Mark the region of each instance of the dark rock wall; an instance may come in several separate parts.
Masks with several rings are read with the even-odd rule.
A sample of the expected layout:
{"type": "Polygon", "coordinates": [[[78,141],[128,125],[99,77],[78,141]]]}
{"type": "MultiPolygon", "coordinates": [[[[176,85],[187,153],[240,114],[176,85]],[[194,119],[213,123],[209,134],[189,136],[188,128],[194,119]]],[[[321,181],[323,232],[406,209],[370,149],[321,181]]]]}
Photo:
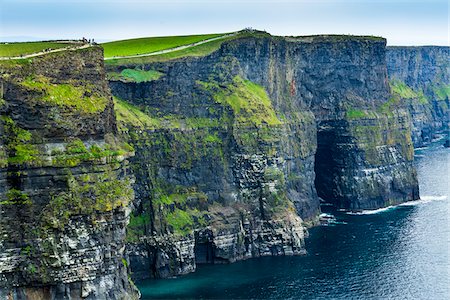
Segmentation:
{"type": "MultiPolygon", "coordinates": [[[[296,38],[265,37],[239,39],[223,44],[221,49],[206,57],[140,65],[140,69],[160,71],[164,76],[146,83],[110,81],[112,94],[133,105],[152,120],[143,121],[140,126],[125,120],[119,126],[137,150],[132,163],[136,176],[136,210],[128,230],[131,268],[137,278],[152,276],[164,277],[193,271],[197,262],[223,262],[263,255],[279,255],[303,253],[303,228],[300,222],[314,219],[318,212],[319,196],[340,208],[355,209],[373,209],[418,198],[417,178],[412,163],[412,146],[409,115],[403,108],[391,103],[385,60],[385,39],[329,36],[296,38]],[[270,100],[268,107],[254,92],[254,85],[262,87],[270,100]],[[183,224],[173,222],[173,215],[186,220],[183,224]],[[191,118],[206,118],[210,123],[194,122],[191,118]],[[245,99],[252,107],[238,102],[237,98],[245,99]]],[[[110,67],[112,73],[135,66],[110,67]]]]}
{"type": "Polygon", "coordinates": [[[106,80],[101,49],[97,47],[48,55],[19,63],[1,62],[0,136],[0,297],[16,299],[37,298],[68,299],[115,299],[136,297],[137,293],[126,272],[135,279],[172,276],[193,272],[199,263],[223,263],[260,256],[304,254],[306,228],[317,221],[320,200],[351,210],[374,209],[418,198],[418,183],[413,165],[413,146],[427,142],[448,123],[448,47],[389,48],[386,56],[385,39],[369,37],[321,36],[293,38],[257,35],[223,43],[219,50],[207,56],[136,65],[109,66],[106,71],[118,73],[128,68],[160,73],[153,80],[138,83],[131,80],[106,80]]]}
{"type": "Polygon", "coordinates": [[[51,54],[17,64],[3,61],[0,66],[2,93],[0,107],[0,299],[114,299],[137,298],[137,292],[127,276],[127,262],[123,260],[125,229],[128,223],[129,205],[133,198],[130,176],[125,158],[130,155],[114,135],[116,130],[112,99],[104,75],[102,48],[94,47],[88,49],[51,54]]]}
{"type": "Polygon", "coordinates": [[[425,98],[418,99],[418,97],[409,97],[402,99],[405,105],[411,113],[412,117],[412,136],[415,147],[419,147],[431,142],[438,132],[448,132],[449,116],[450,72],[450,47],[430,46],[424,46],[422,47],[387,47],[387,63],[389,79],[392,81],[400,81],[413,90],[422,94],[425,98]]]}

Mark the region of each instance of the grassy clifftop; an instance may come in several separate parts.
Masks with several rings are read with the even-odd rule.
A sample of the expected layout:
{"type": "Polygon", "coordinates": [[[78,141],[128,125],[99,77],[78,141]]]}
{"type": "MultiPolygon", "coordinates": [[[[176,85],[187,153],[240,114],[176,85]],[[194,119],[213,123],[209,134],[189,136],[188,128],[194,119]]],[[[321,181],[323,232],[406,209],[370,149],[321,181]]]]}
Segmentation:
{"type": "Polygon", "coordinates": [[[259,36],[270,36],[270,34],[264,32],[252,30],[243,30],[238,32],[221,34],[182,36],[147,38],[140,39],[119,41],[102,44],[105,50],[105,64],[110,65],[135,65],[156,62],[162,62],[184,57],[194,57],[205,56],[219,49],[224,42],[250,36],[256,37],[259,36]],[[133,49],[134,45],[142,50],[136,53],[136,49],[133,49]],[[122,54],[110,56],[114,52],[122,54]],[[116,58],[114,56],[121,56],[116,58]],[[180,49],[181,46],[185,46],[180,49]]]}
{"type": "Polygon", "coordinates": [[[105,52],[105,58],[120,56],[127,56],[145,54],[191,44],[225,35],[226,34],[206,34],[204,35],[173,36],[159,37],[153,37],[122,40],[104,43],[102,45],[105,52]]]}
{"type": "Polygon", "coordinates": [[[46,49],[57,49],[67,47],[73,45],[73,43],[60,42],[52,41],[46,42],[29,42],[7,43],[0,43],[0,57],[12,57],[40,52],[46,49]]]}

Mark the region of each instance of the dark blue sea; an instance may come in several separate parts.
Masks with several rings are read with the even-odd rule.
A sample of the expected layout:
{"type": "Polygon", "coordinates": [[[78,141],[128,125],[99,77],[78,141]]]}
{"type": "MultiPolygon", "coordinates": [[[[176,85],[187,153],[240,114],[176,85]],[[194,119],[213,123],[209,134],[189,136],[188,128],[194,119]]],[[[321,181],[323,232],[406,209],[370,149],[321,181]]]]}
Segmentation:
{"type": "Polygon", "coordinates": [[[438,142],[427,148],[416,150],[415,157],[420,184],[421,201],[358,215],[353,215],[342,212],[335,212],[338,223],[330,226],[321,226],[310,229],[310,236],[306,241],[308,255],[301,257],[269,257],[249,260],[227,265],[209,265],[199,266],[197,272],[175,279],[154,280],[138,283],[143,299],[193,298],[214,299],[435,299],[450,299],[450,149],[446,149],[438,142]]]}

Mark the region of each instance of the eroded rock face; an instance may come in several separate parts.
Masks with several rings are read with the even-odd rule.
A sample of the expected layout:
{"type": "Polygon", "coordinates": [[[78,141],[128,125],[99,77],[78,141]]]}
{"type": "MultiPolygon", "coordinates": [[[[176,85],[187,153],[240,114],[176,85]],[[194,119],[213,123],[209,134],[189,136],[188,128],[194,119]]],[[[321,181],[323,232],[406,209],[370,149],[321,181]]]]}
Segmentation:
{"type": "Polygon", "coordinates": [[[127,265],[124,259],[125,228],[128,223],[129,206],[134,196],[131,186],[132,180],[128,170],[126,158],[130,156],[132,150],[114,136],[116,131],[112,100],[104,75],[102,48],[94,47],[88,49],[51,54],[19,64],[4,62],[1,66],[0,141],[0,299],[122,299],[137,298],[138,293],[127,277],[127,265]]]}
{"type": "MultiPolygon", "coordinates": [[[[194,271],[196,263],[221,263],[265,255],[288,255],[304,253],[304,221],[313,221],[319,211],[319,196],[340,208],[355,209],[373,209],[418,198],[417,178],[412,163],[412,146],[409,115],[403,107],[391,103],[386,67],[385,40],[376,38],[330,36],[295,38],[282,38],[260,35],[224,43],[219,50],[205,57],[139,65],[139,69],[161,73],[154,81],[137,83],[110,79],[111,92],[118,98],[116,106],[120,131],[136,149],[136,155],[131,161],[136,179],[134,187],[136,193],[135,210],[127,229],[128,253],[134,278],[167,277],[194,271]]],[[[109,72],[120,72],[135,65],[110,67],[109,72]]]]}
{"type": "Polygon", "coordinates": [[[450,98],[450,47],[430,46],[425,46],[421,47],[387,47],[387,64],[389,77],[394,93],[397,92],[405,106],[410,111],[412,118],[412,138],[415,146],[420,147],[432,141],[436,134],[448,131],[450,98]]]}
{"type": "MultiPolygon", "coordinates": [[[[134,279],[175,276],[192,272],[198,263],[226,263],[258,256],[304,254],[306,227],[317,220],[320,198],[340,208],[356,210],[377,208],[419,198],[417,180],[412,164],[413,154],[411,129],[422,126],[411,119],[405,96],[410,97],[412,106],[420,107],[421,94],[413,91],[405,94],[402,84],[389,85],[387,78],[385,40],[380,38],[328,36],[285,38],[257,35],[223,43],[218,51],[204,57],[143,64],[136,67],[155,75],[153,80],[138,83],[131,80],[105,80],[101,49],[96,47],[47,55],[24,64],[1,64],[0,136],[0,297],[71,299],[115,299],[136,297],[137,293],[127,276],[127,268],[134,279]],[[115,97],[118,133],[109,87],[115,97]]],[[[109,72],[119,72],[137,65],[110,67],[109,72]]],[[[418,111],[424,124],[428,122],[428,115],[418,111]]]]}

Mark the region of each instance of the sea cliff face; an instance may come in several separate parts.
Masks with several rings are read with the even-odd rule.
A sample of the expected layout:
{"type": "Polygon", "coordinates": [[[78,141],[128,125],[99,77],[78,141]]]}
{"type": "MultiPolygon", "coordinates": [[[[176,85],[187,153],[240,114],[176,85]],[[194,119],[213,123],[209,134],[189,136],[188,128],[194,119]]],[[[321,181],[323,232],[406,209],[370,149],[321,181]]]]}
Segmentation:
{"type": "MultiPolygon", "coordinates": [[[[101,48],[96,46],[74,51],[64,51],[17,62],[1,62],[0,136],[0,298],[25,299],[111,299],[132,298],[138,295],[130,278],[169,277],[193,272],[199,263],[227,263],[267,255],[303,255],[307,227],[317,223],[321,201],[349,210],[374,209],[418,198],[418,183],[413,165],[413,141],[417,142],[418,115],[424,124],[441,119],[443,112],[425,105],[418,87],[403,77],[389,83],[385,42],[382,38],[341,36],[276,37],[257,32],[223,43],[218,50],[203,56],[151,62],[111,64],[105,70],[101,48]],[[406,93],[401,80],[412,86],[406,93]]],[[[431,89],[440,97],[442,90],[431,89]]],[[[388,57],[388,62],[401,63],[388,57]]]]}
{"type": "Polygon", "coordinates": [[[131,186],[133,181],[126,158],[132,154],[132,147],[117,139],[112,98],[104,75],[103,52],[100,47],[92,47],[82,50],[61,52],[18,62],[2,62],[0,66],[1,77],[0,122],[0,299],[125,299],[137,298],[138,293],[128,278],[124,252],[125,229],[128,223],[129,206],[134,196],[131,186]]]}
{"type": "Polygon", "coordinates": [[[449,127],[450,69],[450,47],[430,46],[424,46],[422,47],[387,47],[387,61],[388,73],[393,93],[396,97],[400,98],[406,108],[410,111],[412,118],[412,136],[415,147],[423,146],[432,141],[438,133],[447,132],[449,127]]]}
{"type": "Polygon", "coordinates": [[[116,110],[120,133],[137,150],[130,162],[136,178],[134,209],[127,231],[127,248],[133,278],[166,277],[194,271],[196,263],[219,263],[266,255],[287,255],[304,253],[305,222],[314,222],[318,214],[320,200],[345,209],[373,209],[418,198],[417,178],[412,163],[413,155],[409,112],[392,100],[387,79],[385,40],[377,38],[329,36],[282,38],[261,34],[224,43],[219,50],[207,56],[162,62],[109,66],[110,89],[116,98],[116,110]],[[119,74],[131,69],[156,74],[152,80],[141,82],[120,78],[119,74]]]}

